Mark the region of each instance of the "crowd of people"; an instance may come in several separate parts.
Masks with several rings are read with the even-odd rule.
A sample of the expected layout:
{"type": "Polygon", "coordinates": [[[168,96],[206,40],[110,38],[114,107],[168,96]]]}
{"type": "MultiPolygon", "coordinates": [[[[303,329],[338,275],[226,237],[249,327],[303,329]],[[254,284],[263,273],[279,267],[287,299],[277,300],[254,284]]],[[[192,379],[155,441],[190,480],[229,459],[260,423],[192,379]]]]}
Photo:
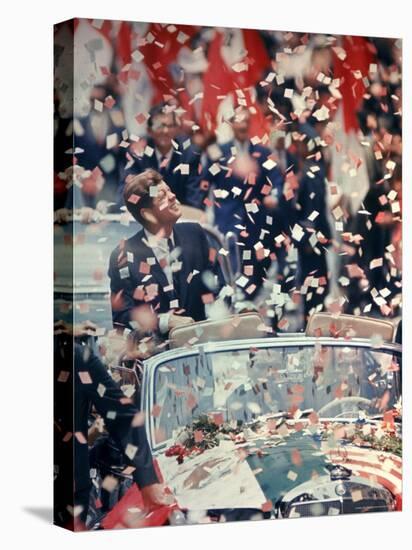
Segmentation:
{"type": "Polygon", "coordinates": [[[64,41],[68,39],[66,24],[56,28],[57,55],[55,100],[55,222],[64,224],[75,211],[84,222],[95,221],[109,213],[129,213],[142,228],[135,236],[121,242],[108,259],[113,327],[129,332],[141,329],[164,341],[173,328],[234,311],[257,309],[274,330],[289,330],[288,312],[301,312],[301,328],[312,313],[323,310],[388,317],[399,316],[401,306],[402,116],[401,44],[398,40],[296,33],[79,20],[69,32],[77,43],[80,73],[74,87],[74,100],[70,110],[64,73],[64,41]],[[212,249],[201,224],[183,221],[185,207],[195,208],[204,224],[214,227],[223,235],[234,233],[240,260],[239,272],[232,288],[224,278],[218,256],[231,251],[212,249]]]}
{"type": "MultiPolygon", "coordinates": [[[[115,49],[123,36],[121,28],[111,28],[110,68],[101,67],[89,60],[90,75],[80,96],[74,100],[73,122],[62,113],[65,101],[56,86],[56,144],[74,155],[60,155],[55,161],[56,218],[72,208],[84,210],[86,219],[100,213],[125,211],[123,195],[127,178],[151,168],[159,172],[180,203],[205,211],[204,219],[222,233],[235,232],[241,256],[241,281],[245,297],[261,306],[264,298],[277,293],[274,303],[301,302],[305,318],[329,302],[341,311],[391,316],[399,313],[401,260],[401,99],[401,49],[399,40],[241,30],[130,24],[130,64],[122,67],[115,49]],[[129,101],[130,92],[135,91],[135,109],[131,117],[129,101]],[[136,92],[146,73],[146,95],[136,92]],[[138,57],[132,52],[134,43],[139,44],[138,57]],[[163,47],[152,48],[153,39],[163,47]],[[266,283],[267,293],[260,292],[266,283]]],[[[89,32],[102,32],[105,24],[81,21],[74,35],[87,23],[89,32]]],[[[269,305],[268,315],[278,319],[278,311],[269,305]]]]}

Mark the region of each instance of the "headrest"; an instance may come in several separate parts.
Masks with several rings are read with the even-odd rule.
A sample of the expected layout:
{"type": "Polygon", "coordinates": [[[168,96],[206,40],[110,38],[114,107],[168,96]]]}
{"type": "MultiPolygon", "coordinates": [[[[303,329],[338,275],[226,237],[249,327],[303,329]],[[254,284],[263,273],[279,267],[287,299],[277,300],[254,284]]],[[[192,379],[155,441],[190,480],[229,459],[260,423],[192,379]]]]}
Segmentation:
{"type": "Polygon", "coordinates": [[[257,312],[251,312],[232,316],[217,320],[209,320],[197,322],[190,325],[175,328],[170,331],[169,336],[169,340],[170,348],[176,348],[188,345],[192,345],[216,341],[233,340],[240,340],[265,336],[264,325],[264,320],[257,312]]]}
{"type": "Polygon", "coordinates": [[[346,314],[342,314],[335,316],[329,313],[321,312],[312,315],[309,319],[306,329],[306,335],[319,337],[324,336],[362,338],[370,338],[379,335],[384,341],[393,342],[396,331],[396,324],[388,320],[379,319],[363,316],[355,316],[346,314]]]}

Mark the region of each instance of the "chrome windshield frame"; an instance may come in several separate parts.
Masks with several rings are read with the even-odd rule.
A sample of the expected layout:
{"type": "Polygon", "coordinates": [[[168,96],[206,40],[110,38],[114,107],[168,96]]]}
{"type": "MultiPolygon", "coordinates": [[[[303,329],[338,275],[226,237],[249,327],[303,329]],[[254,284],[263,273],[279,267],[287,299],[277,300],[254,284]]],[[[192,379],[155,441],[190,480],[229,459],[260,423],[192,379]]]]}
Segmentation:
{"type": "Polygon", "coordinates": [[[144,370],[142,386],[142,409],[145,413],[145,426],[150,447],[154,453],[163,448],[166,442],[154,445],[153,436],[155,428],[153,415],[151,414],[154,404],[154,389],[156,368],[171,360],[224,351],[239,351],[255,347],[261,349],[281,347],[313,347],[317,345],[333,347],[356,347],[367,348],[377,352],[391,353],[398,356],[402,356],[402,345],[394,343],[386,342],[378,346],[372,346],[370,339],[355,339],[347,340],[343,338],[323,337],[310,337],[294,333],[287,336],[283,335],[278,337],[258,338],[243,340],[234,340],[218,342],[211,342],[194,346],[190,348],[180,348],[168,350],[152,357],[144,361],[144,370]]]}

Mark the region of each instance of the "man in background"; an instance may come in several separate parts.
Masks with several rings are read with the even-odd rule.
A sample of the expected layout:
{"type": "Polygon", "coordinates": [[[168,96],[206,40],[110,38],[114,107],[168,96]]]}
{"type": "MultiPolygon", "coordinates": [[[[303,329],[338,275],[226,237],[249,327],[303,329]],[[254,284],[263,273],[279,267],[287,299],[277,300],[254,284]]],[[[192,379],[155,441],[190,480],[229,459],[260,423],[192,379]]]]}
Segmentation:
{"type": "Polygon", "coordinates": [[[158,172],[148,169],[142,173],[128,178],[124,192],[124,201],[130,213],[143,227],[139,232],[119,245],[111,254],[108,273],[111,281],[112,314],[114,326],[118,328],[138,328],[166,335],[174,327],[206,319],[205,305],[213,302],[219,286],[214,275],[210,251],[206,235],[201,226],[196,223],[176,223],[181,215],[181,207],[176,195],[158,172]]]}
{"type": "Polygon", "coordinates": [[[249,299],[253,299],[259,292],[271,261],[270,255],[273,237],[281,233],[287,226],[286,205],[283,194],[283,177],[271,155],[271,151],[259,143],[254,143],[249,139],[250,127],[250,114],[247,108],[239,107],[230,121],[233,132],[233,139],[225,144],[212,147],[217,152],[209,161],[202,174],[202,183],[208,182],[212,189],[210,197],[214,207],[214,222],[223,234],[232,231],[237,235],[240,248],[242,273],[244,277],[243,291],[249,299]]]}
{"type": "MultiPolygon", "coordinates": [[[[165,493],[154,468],[152,456],[146,435],[143,417],[134,404],[122,391],[110,375],[106,368],[89,346],[80,343],[85,330],[84,326],[76,327],[73,335],[63,323],[56,323],[55,328],[55,347],[54,356],[55,378],[55,500],[55,519],[58,524],[74,530],[81,530],[85,528],[88,512],[91,486],[88,439],[88,425],[90,410],[92,405],[103,420],[105,426],[131,468],[133,479],[140,489],[145,507],[148,511],[154,508],[170,504],[171,500],[165,493]]],[[[88,324],[87,331],[94,330],[94,325],[88,324]]]]}
{"type": "Polygon", "coordinates": [[[192,146],[189,138],[185,139],[179,136],[179,129],[175,107],[165,104],[161,104],[152,108],[147,122],[148,126],[148,137],[146,145],[143,149],[139,141],[131,146],[126,156],[127,160],[122,180],[118,190],[117,199],[118,206],[124,205],[123,196],[126,181],[128,177],[139,174],[150,168],[156,170],[166,181],[180,203],[195,207],[201,207],[201,198],[199,190],[200,177],[199,172],[200,153],[192,146]]]}

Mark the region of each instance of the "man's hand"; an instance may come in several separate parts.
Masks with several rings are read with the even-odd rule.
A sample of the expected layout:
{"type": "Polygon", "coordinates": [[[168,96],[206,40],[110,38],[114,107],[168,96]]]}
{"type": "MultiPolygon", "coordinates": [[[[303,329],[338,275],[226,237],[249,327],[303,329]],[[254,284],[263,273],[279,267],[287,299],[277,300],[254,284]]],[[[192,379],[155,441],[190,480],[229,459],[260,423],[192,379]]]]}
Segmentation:
{"type": "Polygon", "coordinates": [[[148,511],[158,508],[162,506],[167,506],[173,504],[174,500],[173,496],[170,494],[166,494],[165,490],[165,486],[159,483],[154,483],[156,484],[149,485],[141,489],[141,493],[143,498],[144,509],[148,511]]]}
{"type": "Polygon", "coordinates": [[[172,313],[171,313],[169,317],[168,324],[169,331],[177,327],[190,325],[190,324],[194,323],[194,321],[191,317],[183,316],[172,313]]]}

